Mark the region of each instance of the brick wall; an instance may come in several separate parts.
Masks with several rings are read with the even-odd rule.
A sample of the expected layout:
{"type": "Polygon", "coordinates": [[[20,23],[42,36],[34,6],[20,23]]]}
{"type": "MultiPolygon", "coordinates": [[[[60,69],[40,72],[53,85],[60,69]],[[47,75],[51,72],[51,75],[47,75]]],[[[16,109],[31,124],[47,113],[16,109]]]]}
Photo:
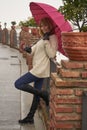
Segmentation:
{"type": "Polygon", "coordinates": [[[61,67],[57,67],[56,69],[56,73],[52,73],[51,75],[50,88],[50,113],[49,124],[47,130],[81,130],[82,118],[82,95],[83,91],[87,91],[87,62],[68,61],[66,59],[64,62],[64,59],[61,63],[61,67]]]}

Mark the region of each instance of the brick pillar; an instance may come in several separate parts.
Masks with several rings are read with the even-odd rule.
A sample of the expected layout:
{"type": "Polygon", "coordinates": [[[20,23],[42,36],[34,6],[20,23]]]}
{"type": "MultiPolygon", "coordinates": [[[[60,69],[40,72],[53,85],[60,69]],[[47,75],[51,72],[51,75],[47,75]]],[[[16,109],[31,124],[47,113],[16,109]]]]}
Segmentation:
{"type": "Polygon", "coordinates": [[[52,73],[51,75],[51,79],[50,84],[51,84],[50,91],[50,116],[48,130],[81,130],[82,118],[82,95],[83,91],[87,90],[87,62],[70,61],[64,60],[61,63],[61,68],[57,67],[57,69],[56,73],[52,73]]]}
{"type": "Polygon", "coordinates": [[[11,26],[10,35],[10,47],[17,47],[17,33],[15,29],[15,26],[11,26]]]}
{"type": "Polygon", "coordinates": [[[4,44],[8,44],[8,29],[6,28],[4,28],[2,32],[2,43],[4,44]]]}

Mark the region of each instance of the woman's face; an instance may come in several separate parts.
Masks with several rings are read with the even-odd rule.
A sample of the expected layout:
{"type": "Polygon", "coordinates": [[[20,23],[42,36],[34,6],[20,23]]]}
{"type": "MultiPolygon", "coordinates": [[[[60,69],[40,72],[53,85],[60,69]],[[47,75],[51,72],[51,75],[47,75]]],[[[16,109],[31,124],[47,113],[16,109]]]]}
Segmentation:
{"type": "Polygon", "coordinates": [[[49,32],[50,31],[47,25],[41,24],[41,27],[40,27],[43,33],[49,32]]]}

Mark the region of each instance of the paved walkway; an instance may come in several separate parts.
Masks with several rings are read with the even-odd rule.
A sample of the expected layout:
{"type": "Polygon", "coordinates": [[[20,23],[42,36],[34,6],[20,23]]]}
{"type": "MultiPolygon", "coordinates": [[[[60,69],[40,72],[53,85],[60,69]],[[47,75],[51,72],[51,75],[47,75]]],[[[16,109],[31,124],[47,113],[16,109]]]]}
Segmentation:
{"type": "Polygon", "coordinates": [[[10,46],[2,45],[0,42],[0,130],[45,130],[44,124],[39,115],[37,110],[35,117],[35,124],[33,125],[24,125],[22,126],[18,124],[18,119],[22,118],[26,115],[29,110],[31,103],[32,99],[32,95],[27,93],[22,92],[18,90],[14,87],[14,83],[17,78],[28,71],[25,58],[23,58],[21,53],[19,53],[19,51],[9,47],[10,46]]]}

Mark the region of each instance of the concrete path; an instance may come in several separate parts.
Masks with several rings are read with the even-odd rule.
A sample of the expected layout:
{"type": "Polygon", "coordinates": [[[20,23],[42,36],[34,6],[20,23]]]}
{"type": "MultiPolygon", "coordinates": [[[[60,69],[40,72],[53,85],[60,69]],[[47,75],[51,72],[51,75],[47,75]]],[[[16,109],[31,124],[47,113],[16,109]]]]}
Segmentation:
{"type": "Polygon", "coordinates": [[[28,69],[26,63],[26,59],[22,57],[22,55],[19,51],[9,47],[10,46],[2,45],[0,42],[0,130],[45,130],[45,127],[43,122],[40,117],[40,116],[37,111],[35,115],[35,124],[33,125],[24,125],[22,126],[18,124],[18,120],[21,118],[25,117],[26,115],[29,111],[32,100],[32,95],[24,92],[22,92],[14,87],[14,83],[16,79],[20,77],[20,76],[28,71],[28,69]]]}

